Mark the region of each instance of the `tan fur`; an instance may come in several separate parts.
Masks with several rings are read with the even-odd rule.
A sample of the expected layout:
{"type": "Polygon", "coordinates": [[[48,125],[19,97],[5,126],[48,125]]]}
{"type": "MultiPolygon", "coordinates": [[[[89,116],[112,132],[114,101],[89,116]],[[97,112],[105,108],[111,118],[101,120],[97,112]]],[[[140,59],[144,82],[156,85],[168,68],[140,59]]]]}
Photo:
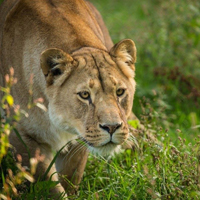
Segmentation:
{"type": "MultiPolygon", "coordinates": [[[[133,98],[135,90],[134,71],[134,64],[136,60],[136,50],[134,42],[130,40],[124,40],[112,47],[112,42],[100,14],[91,3],[81,0],[49,0],[45,1],[31,0],[5,0],[0,8],[0,81],[3,85],[3,78],[11,66],[14,68],[18,82],[12,91],[16,104],[20,104],[21,108],[26,110],[29,99],[29,79],[32,73],[34,75],[33,92],[33,100],[43,96],[45,106],[49,108],[47,112],[36,107],[28,111],[29,117],[23,117],[19,124],[18,129],[22,138],[29,148],[33,157],[37,148],[45,155],[45,160],[40,164],[35,176],[37,178],[44,173],[53,157],[52,151],[57,151],[71,140],[72,146],[62,151],[47,177],[56,171],[66,176],[75,184],[79,183],[82,177],[88,154],[87,148],[95,153],[107,155],[118,150],[126,140],[129,134],[127,119],[131,113],[133,98]],[[122,96],[117,97],[116,92],[119,88],[126,90],[122,96]],[[90,98],[84,100],[80,94],[88,95],[89,92],[90,98]],[[85,144],[75,142],[77,138],[81,139],[85,144]]],[[[14,134],[11,134],[10,140],[18,153],[22,154],[24,166],[29,164],[29,158],[26,150],[14,134]]],[[[62,192],[70,186],[61,178],[61,184],[52,192],[62,192]]],[[[52,179],[58,180],[56,173],[52,179]]]]}

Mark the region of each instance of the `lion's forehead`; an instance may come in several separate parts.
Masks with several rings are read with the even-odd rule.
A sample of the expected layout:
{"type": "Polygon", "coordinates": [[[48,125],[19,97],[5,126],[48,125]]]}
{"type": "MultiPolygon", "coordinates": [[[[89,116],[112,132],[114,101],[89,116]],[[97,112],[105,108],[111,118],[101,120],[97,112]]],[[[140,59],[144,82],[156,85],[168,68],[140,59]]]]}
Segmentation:
{"type": "Polygon", "coordinates": [[[123,77],[120,77],[118,73],[114,73],[117,72],[114,68],[115,67],[105,68],[107,67],[102,68],[96,67],[91,68],[87,67],[86,68],[82,74],[82,75],[84,78],[85,76],[84,81],[79,81],[81,82],[80,84],[81,86],[89,88],[96,91],[100,89],[101,90],[109,92],[116,90],[116,88],[123,85],[124,87],[125,83],[123,80],[123,77]]]}
{"type": "Polygon", "coordinates": [[[79,60],[79,67],[78,65],[79,74],[84,78],[83,85],[86,84],[91,88],[102,87],[104,91],[105,90],[111,90],[115,89],[118,85],[122,85],[125,84],[125,79],[123,75],[121,73],[117,66],[111,58],[106,53],[102,53],[100,54],[96,54],[92,55],[92,54],[80,57],[79,60]]]}

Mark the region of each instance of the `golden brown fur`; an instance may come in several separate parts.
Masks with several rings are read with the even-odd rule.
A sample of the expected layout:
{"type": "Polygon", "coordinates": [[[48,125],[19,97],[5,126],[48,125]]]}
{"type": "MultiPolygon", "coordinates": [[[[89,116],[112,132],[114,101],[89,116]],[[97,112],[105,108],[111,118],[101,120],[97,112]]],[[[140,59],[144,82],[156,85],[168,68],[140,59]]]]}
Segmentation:
{"type": "MultiPolygon", "coordinates": [[[[100,14],[91,3],[81,0],[47,0],[43,1],[33,0],[5,0],[0,8],[0,79],[0,83],[3,84],[3,78],[11,66],[14,68],[18,82],[12,92],[16,104],[20,104],[22,109],[26,109],[29,98],[29,79],[32,73],[34,75],[33,92],[33,99],[43,97],[45,106],[49,109],[46,112],[36,107],[28,111],[29,117],[24,117],[20,122],[18,128],[22,138],[29,148],[33,157],[37,148],[45,155],[45,160],[41,163],[35,177],[41,176],[45,171],[53,157],[52,151],[57,151],[68,142],[79,138],[85,142],[85,146],[72,142],[73,145],[61,153],[48,175],[48,178],[55,170],[66,176],[76,185],[80,182],[87,159],[88,149],[95,153],[109,154],[117,150],[126,140],[129,134],[127,119],[131,113],[133,98],[135,90],[134,73],[134,64],[136,60],[136,49],[132,40],[124,40],[113,46],[112,42],[100,14]],[[73,180],[70,178],[76,173],[73,180]]],[[[26,150],[13,133],[9,139],[18,153],[23,154],[23,165],[28,165],[29,161],[28,155],[26,150]]],[[[63,192],[68,186],[61,178],[61,184],[52,192],[63,192]]],[[[52,179],[57,180],[56,173],[52,179]]]]}

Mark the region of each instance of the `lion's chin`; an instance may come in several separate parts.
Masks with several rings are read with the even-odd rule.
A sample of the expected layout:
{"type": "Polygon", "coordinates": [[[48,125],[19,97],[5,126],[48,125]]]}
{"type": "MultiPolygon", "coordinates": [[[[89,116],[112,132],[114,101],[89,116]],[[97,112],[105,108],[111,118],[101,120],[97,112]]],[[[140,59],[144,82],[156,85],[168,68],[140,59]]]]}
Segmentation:
{"type": "Polygon", "coordinates": [[[112,143],[108,143],[108,144],[101,146],[98,147],[88,146],[89,151],[93,154],[103,156],[108,156],[116,154],[114,153],[119,153],[121,149],[121,145],[119,145],[112,143]]]}

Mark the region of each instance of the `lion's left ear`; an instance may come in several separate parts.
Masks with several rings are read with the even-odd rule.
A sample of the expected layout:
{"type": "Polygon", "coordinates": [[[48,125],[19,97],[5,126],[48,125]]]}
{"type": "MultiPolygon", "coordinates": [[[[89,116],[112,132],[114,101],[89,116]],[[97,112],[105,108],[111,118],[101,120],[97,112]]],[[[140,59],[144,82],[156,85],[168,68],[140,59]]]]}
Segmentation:
{"type": "Polygon", "coordinates": [[[136,49],[135,44],[132,40],[128,39],[127,39],[120,41],[120,42],[113,46],[111,50],[110,49],[110,54],[115,61],[121,69],[124,74],[128,77],[134,77],[135,65],[134,65],[136,61],[136,49]]]}

